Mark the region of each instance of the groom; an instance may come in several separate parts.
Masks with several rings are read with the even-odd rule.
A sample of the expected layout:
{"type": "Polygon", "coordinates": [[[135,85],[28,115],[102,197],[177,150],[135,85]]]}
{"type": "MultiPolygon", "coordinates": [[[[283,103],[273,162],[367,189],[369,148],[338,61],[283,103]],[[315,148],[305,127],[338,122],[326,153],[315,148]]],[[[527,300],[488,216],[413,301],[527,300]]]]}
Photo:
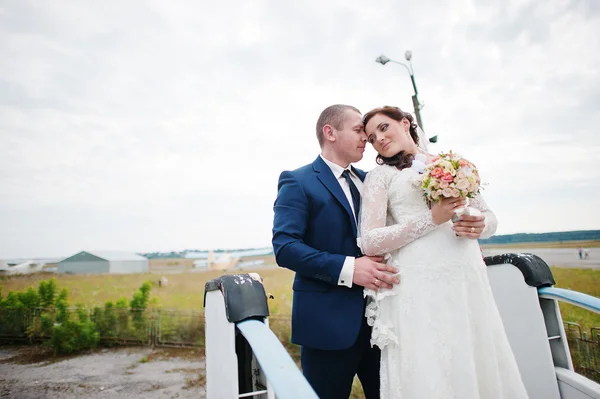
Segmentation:
{"type": "Polygon", "coordinates": [[[332,105],[322,112],[317,122],[316,133],[322,152],[313,163],[292,171],[284,171],[279,178],[277,199],[274,206],[273,245],[278,265],[295,271],[292,317],[292,342],[301,346],[301,362],[304,375],[321,399],[350,397],[354,376],[358,375],[367,399],[379,399],[379,373],[380,349],[370,347],[371,328],[365,322],[363,288],[389,288],[400,281],[391,273],[397,273],[396,269],[382,263],[384,258],[362,256],[356,243],[357,231],[357,217],[360,205],[360,193],[366,173],[350,165],[362,159],[367,140],[360,112],[356,108],[346,105],[332,105]]]}

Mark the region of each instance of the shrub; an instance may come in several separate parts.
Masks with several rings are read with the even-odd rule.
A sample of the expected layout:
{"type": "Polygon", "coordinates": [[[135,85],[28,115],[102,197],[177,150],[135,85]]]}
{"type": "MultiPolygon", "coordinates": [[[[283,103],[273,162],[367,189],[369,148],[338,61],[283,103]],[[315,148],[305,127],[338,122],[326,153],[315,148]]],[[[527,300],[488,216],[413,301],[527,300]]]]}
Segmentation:
{"type": "Polygon", "coordinates": [[[55,300],[57,295],[57,291],[56,280],[53,278],[47,281],[40,281],[38,288],[39,306],[43,308],[50,308],[54,306],[55,300]]]}
{"type": "Polygon", "coordinates": [[[97,347],[100,337],[95,324],[90,320],[88,315],[83,307],[78,306],[76,313],[78,317],[73,320],[69,319],[67,314],[67,320],[60,324],[55,325],[52,331],[51,345],[55,353],[71,353],[93,348],[97,347]]]}

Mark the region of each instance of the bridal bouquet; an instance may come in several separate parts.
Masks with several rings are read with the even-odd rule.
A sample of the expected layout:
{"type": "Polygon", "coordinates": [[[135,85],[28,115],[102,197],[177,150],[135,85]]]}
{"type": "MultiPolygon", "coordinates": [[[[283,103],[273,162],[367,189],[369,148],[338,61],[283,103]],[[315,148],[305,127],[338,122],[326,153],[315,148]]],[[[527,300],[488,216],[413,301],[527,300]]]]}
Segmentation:
{"type": "MultiPolygon", "coordinates": [[[[433,202],[440,201],[444,198],[459,197],[474,198],[480,191],[480,179],[477,168],[472,163],[451,151],[448,153],[441,153],[429,164],[425,168],[423,172],[421,187],[424,191],[424,196],[426,200],[433,202]]],[[[467,207],[462,213],[469,210],[467,207]]]]}

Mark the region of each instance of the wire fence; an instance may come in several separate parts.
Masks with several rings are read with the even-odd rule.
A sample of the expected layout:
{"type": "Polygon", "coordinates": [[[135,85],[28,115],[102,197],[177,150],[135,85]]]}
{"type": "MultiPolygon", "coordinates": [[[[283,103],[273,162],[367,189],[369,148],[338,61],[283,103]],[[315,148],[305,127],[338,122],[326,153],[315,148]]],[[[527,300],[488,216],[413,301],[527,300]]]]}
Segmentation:
{"type": "MultiPolygon", "coordinates": [[[[165,310],[159,309],[148,310],[112,309],[108,311],[96,308],[92,310],[86,309],[82,310],[95,325],[100,337],[100,342],[105,345],[132,345],[192,347],[200,347],[204,345],[204,314],[200,311],[165,310]]],[[[38,342],[47,340],[51,337],[52,329],[57,323],[57,311],[53,309],[36,308],[32,309],[22,309],[0,308],[0,340],[7,341],[25,341],[38,342]]],[[[70,318],[74,318],[82,311],[75,308],[69,308],[67,312],[70,318]]]]}
{"type": "Polygon", "coordinates": [[[600,382],[600,327],[591,328],[589,332],[583,330],[579,324],[571,322],[565,322],[565,327],[569,344],[571,355],[575,369],[578,373],[584,375],[597,382],[600,382]]]}
{"type": "MultiPolygon", "coordinates": [[[[136,310],[113,308],[109,310],[98,308],[90,309],[84,308],[83,312],[95,325],[100,337],[100,343],[106,345],[140,345],[164,347],[204,347],[204,311],[187,311],[167,309],[146,309],[136,310]]],[[[41,342],[50,339],[53,327],[58,324],[57,318],[58,314],[57,309],[36,308],[32,309],[18,308],[0,308],[0,341],[22,341],[41,342]]],[[[269,318],[270,327],[284,344],[290,341],[291,316],[287,315],[276,315],[269,318]]],[[[77,318],[82,309],[70,308],[66,311],[71,319],[77,318]]],[[[290,344],[290,349],[295,346],[290,344]]]]}
{"type": "MultiPolygon", "coordinates": [[[[104,345],[141,345],[157,347],[203,347],[205,342],[204,337],[204,311],[190,311],[155,309],[135,310],[114,308],[109,311],[96,308],[83,310],[95,324],[100,336],[100,342],[104,345]]],[[[0,308],[0,341],[21,341],[40,342],[48,340],[51,336],[52,328],[56,323],[56,310],[43,308],[25,309],[0,308]]],[[[583,330],[579,324],[571,322],[564,322],[573,363],[577,372],[595,381],[600,382],[600,327],[591,328],[589,332],[583,330]]],[[[269,326],[295,359],[299,358],[299,347],[290,343],[291,316],[287,315],[275,315],[269,318],[269,326]]],[[[74,313],[82,311],[70,307],[68,310],[70,317],[76,317],[74,313]]]]}

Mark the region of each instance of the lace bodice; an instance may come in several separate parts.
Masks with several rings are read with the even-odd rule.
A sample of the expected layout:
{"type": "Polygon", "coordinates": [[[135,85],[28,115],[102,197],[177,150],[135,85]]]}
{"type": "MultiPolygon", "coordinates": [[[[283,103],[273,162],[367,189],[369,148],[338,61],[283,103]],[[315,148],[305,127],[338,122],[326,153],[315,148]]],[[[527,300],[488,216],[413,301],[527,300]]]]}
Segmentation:
{"type": "MultiPolygon", "coordinates": [[[[362,202],[359,245],[365,255],[382,255],[405,246],[415,240],[444,225],[437,226],[433,221],[431,212],[422,196],[422,190],[419,186],[421,175],[409,168],[400,171],[394,167],[386,165],[381,165],[372,170],[365,179],[362,197],[362,202]]],[[[495,232],[497,223],[496,217],[488,208],[480,194],[475,199],[471,200],[469,206],[479,209],[486,218],[486,226],[480,238],[487,238],[495,232]]]]}

